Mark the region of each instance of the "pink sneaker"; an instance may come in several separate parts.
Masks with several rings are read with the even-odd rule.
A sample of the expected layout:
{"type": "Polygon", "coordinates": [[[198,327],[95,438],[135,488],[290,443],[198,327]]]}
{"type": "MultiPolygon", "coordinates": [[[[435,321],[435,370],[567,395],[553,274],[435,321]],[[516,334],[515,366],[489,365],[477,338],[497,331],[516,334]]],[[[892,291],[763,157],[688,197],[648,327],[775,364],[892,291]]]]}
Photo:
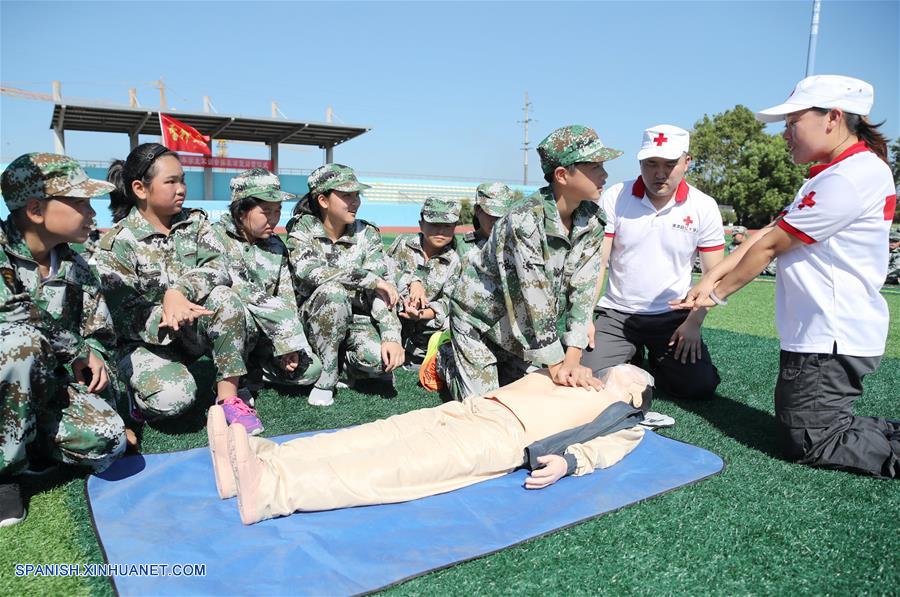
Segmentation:
{"type": "Polygon", "coordinates": [[[241,424],[250,435],[259,435],[264,429],[257,415],[256,411],[236,396],[232,396],[216,403],[222,406],[225,414],[226,422],[230,425],[237,423],[241,424]]]}

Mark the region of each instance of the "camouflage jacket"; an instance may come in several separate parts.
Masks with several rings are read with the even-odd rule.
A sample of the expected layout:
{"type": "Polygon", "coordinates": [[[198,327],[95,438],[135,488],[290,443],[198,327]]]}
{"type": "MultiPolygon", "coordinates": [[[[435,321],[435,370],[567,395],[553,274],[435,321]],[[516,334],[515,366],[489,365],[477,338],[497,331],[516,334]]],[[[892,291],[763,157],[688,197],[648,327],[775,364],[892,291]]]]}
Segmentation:
{"type": "MultiPolygon", "coordinates": [[[[360,219],[348,226],[343,236],[333,242],[328,236],[321,221],[313,214],[294,215],[287,224],[288,235],[286,242],[289,251],[298,307],[302,305],[317,288],[329,282],[340,283],[349,293],[355,309],[365,308],[360,299],[361,291],[373,290],[379,279],[389,280],[390,278],[380,233],[374,225],[360,219]]],[[[396,313],[376,297],[369,307],[371,316],[375,321],[383,341],[401,342],[400,323],[396,313]]]]}
{"type": "Polygon", "coordinates": [[[461,260],[465,259],[467,254],[474,249],[480,250],[487,241],[481,238],[477,235],[477,231],[473,230],[464,234],[460,242],[457,242],[456,248],[461,260]]]}
{"type": "Polygon", "coordinates": [[[892,284],[898,284],[898,279],[900,279],[900,248],[892,250],[889,256],[889,262],[887,270],[886,282],[892,284]]]}
{"type": "Polygon", "coordinates": [[[85,345],[105,360],[116,341],[116,336],[107,306],[100,289],[100,282],[84,259],[66,244],[56,246],[57,272],[52,278],[42,281],[38,267],[21,233],[10,218],[0,226],[0,270],[4,279],[0,286],[0,322],[28,324],[40,330],[61,362],[67,363],[87,355],[85,345]]]}
{"type": "Polygon", "coordinates": [[[388,256],[396,269],[395,282],[402,297],[408,297],[410,284],[417,280],[424,286],[429,305],[435,312],[435,317],[426,324],[427,329],[443,330],[448,322],[450,300],[461,270],[460,259],[453,242],[441,252],[427,261],[422,246],[422,233],[415,234],[403,234],[397,237],[388,250],[388,256]]]}
{"type": "Polygon", "coordinates": [[[211,226],[219,237],[232,285],[259,328],[272,342],[275,349],[274,354],[278,356],[306,348],[305,344],[297,342],[297,338],[305,337],[298,313],[286,245],[277,235],[250,244],[238,231],[229,212],[211,226]]]}
{"type": "Polygon", "coordinates": [[[498,345],[535,363],[552,364],[563,360],[565,347],[584,348],[587,344],[588,326],[592,319],[595,286],[599,275],[605,222],[599,206],[591,201],[583,201],[573,213],[571,230],[568,234],[562,224],[551,189],[544,187],[528,198],[515,204],[507,215],[496,222],[489,238],[481,251],[470,251],[451,301],[452,317],[463,317],[476,329],[498,345]]]}
{"type": "Polygon", "coordinates": [[[96,254],[97,266],[105,293],[119,337],[120,344],[138,342],[161,345],[170,343],[173,336],[158,329],[162,313],[162,300],[167,289],[174,288],[180,290],[190,302],[201,304],[216,286],[231,286],[231,281],[221,256],[223,248],[202,209],[186,209],[173,217],[170,233],[166,235],[155,228],[133,207],[128,216],[116,223],[100,240],[100,247],[96,254]]]}

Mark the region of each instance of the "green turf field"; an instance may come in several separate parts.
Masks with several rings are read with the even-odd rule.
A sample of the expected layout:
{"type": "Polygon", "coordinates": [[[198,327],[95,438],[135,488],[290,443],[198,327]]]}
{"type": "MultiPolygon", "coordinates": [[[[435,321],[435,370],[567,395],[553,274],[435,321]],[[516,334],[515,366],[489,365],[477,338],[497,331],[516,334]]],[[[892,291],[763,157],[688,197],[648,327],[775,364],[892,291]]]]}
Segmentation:
{"type": "MultiPolygon", "coordinates": [[[[778,353],[773,321],[774,283],[763,280],[753,283],[708,317],[705,337],[722,376],[718,400],[698,404],[660,399],[653,408],[673,416],[678,424],[663,434],[706,448],[723,456],[727,464],[721,475],[505,551],[414,579],[388,591],[395,594],[649,594],[893,594],[900,585],[900,483],[792,465],[780,460],[775,451],[772,397],[778,353]]],[[[15,563],[100,563],[102,557],[89,522],[82,476],[65,472],[39,485],[28,485],[29,515],[25,523],[0,531],[0,593],[9,595],[40,594],[111,594],[111,587],[105,579],[61,578],[13,578],[15,563]]],[[[413,373],[398,372],[398,396],[391,398],[341,390],[332,408],[310,408],[302,396],[263,391],[257,405],[268,435],[343,426],[438,403],[438,399],[417,387],[413,373]]],[[[860,414],[900,416],[897,398],[900,385],[900,326],[894,324],[882,368],[866,380],[866,395],[856,408],[860,414]]],[[[147,453],[206,445],[202,406],[178,426],[144,428],[142,445],[147,453]]],[[[886,290],[893,323],[900,320],[900,293],[886,290]]],[[[200,363],[198,374],[210,379],[209,363],[200,363]]]]}

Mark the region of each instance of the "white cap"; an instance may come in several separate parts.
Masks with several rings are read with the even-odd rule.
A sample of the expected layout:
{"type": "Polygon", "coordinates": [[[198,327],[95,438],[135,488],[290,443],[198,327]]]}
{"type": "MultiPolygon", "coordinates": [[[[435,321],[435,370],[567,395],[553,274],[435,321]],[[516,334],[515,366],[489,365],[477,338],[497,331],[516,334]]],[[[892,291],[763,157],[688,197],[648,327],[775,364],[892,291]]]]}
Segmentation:
{"type": "Polygon", "coordinates": [[[762,122],[776,122],[784,119],[785,115],[810,108],[839,108],[849,113],[865,116],[869,114],[874,100],[874,90],[871,84],[859,79],[838,75],[814,75],[801,80],[784,103],[758,112],[755,117],[762,122]]]}
{"type": "Polygon", "coordinates": [[[661,124],[650,128],[644,131],[642,146],[637,155],[638,161],[654,157],[659,157],[665,159],[677,159],[684,153],[689,151],[690,134],[681,128],[670,125],[661,124]]]}

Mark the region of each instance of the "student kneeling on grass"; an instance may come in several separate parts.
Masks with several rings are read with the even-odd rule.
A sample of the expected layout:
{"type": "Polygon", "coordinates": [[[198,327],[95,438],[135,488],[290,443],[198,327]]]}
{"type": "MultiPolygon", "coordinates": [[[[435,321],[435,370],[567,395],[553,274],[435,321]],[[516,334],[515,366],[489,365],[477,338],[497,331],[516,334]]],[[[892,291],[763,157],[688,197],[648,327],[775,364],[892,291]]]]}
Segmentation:
{"type": "Polygon", "coordinates": [[[321,363],[308,343],[299,317],[291,274],[287,247],[274,231],[281,217],[282,201],[295,196],[282,191],[278,177],[261,167],[240,173],[231,180],[232,199],[229,212],[213,225],[222,243],[234,290],[244,303],[245,318],[249,323],[246,361],[249,372],[244,381],[248,388],[257,389],[263,382],[294,385],[309,385],[317,380],[321,372],[321,363]]]}
{"type": "Polygon", "coordinates": [[[2,174],[2,194],[11,214],[0,230],[0,355],[0,527],[12,525],[24,519],[25,513],[15,476],[28,466],[28,451],[67,464],[83,465],[97,471],[105,469],[126,447],[124,424],[117,411],[98,394],[108,387],[107,347],[115,344],[115,334],[98,280],[84,259],[67,245],[86,241],[95,215],[89,199],[109,192],[113,186],[103,181],[89,179],[76,160],[60,155],[33,152],[15,159],[2,174]]]}
{"type": "Polygon", "coordinates": [[[598,387],[590,369],[581,365],[581,354],[587,345],[596,285],[600,270],[604,220],[596,201],[608,176],[602,162],[621,156],[621,152],[604,146],[594,130],[578,125],[559,128],[537,146],[544,175],[549,185],[511,208],[510,212],[497,222],[481,251],[471,251],[451,300],[450,341],[429,354],[420,371],[420,379],[442,377],[454,399],[484,394],[523,376],[531,363],[548,366],[551,379],[561,385],[598,387]]]}
{"type": "Polygon", "coordinates": [[[328,164],[313,171],[308,178],[309,192],[297,205],[287,227],[287,243],[300,313],[309,340],[322,362],[322,371],[307,400],[311,405],[327,406],[333,403],[334,391],[341,371],[351,385],[362,379],[383,378],[392,381],[392,371],[404,362],[400,322],[394,309],[399,299],[396,288],[388,279],[390,275],[384,254],[381,236],[377,226],[356,217],[361,202],[360,191],[370,187],[359,182],[351,168],[338,164],[328,164]]]}
{"type": "Polygon", "coordinates": [[[241,520],[245,525],[299,511],[314,511],[356,506],[402,502],[446,492],[498,477],[525,465],[531,472],[525,483],[525,489],[541,489],[568,475],[583,475],[614,465],[635,448],[643,438],[642,411],[653,378],[633,365],[620,365],[604,375],[605,388],[598,391],[555,385],[546,371],[535,372],[510,385],[461,402],[453,401],[343,430],[295,439],[280,445],[270,440],[249,437],[241,424],[228,426],[220,409],[212,406],[208,415],[209,442],[218,493],[223,499],[237,495],[241,520]]]}
{"type": "Polygon", "coordinates": [[[397,237],[387,252],[396,271],[396,283],[403,301],[399,315],[402,325],[402,338],[407,360],[418,365],[424,358],[429,339],[434,332],[446,329],[448,324],[450,298],[460,273],[460,258],[455,249],[455,229],[459,218],[460,202],[427,197],[422,207],[420,221],[421,233],[404,234],[397,237]]]}

